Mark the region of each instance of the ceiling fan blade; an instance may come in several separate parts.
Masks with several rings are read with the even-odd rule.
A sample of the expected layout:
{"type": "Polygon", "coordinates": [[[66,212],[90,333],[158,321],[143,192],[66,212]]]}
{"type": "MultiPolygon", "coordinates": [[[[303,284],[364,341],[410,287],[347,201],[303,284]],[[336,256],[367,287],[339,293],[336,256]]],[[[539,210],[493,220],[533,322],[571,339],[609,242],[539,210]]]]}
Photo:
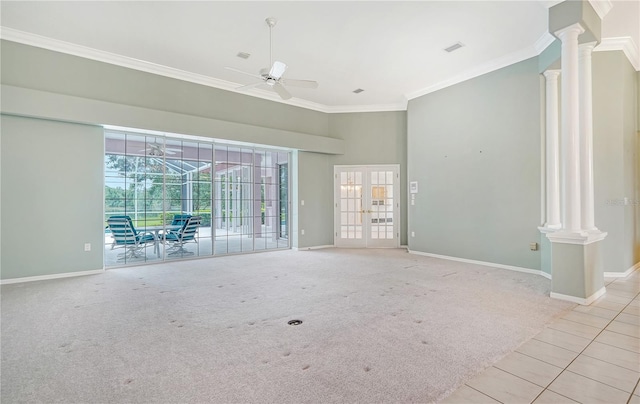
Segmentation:
{"type": "Polygon", "coordinates": [[[283,78],[281,81],[282,84],[289,86],[299,87],[306,88],[314,88],[312,89],[318,88],[318,82],[310,80],[287,79],[283,78]]]}
{"type": "Polygon", "coordinates": [[[259,75],[254,74],[245,72],[241,70],[230,67],[225,67],[225,69],[232,71],[250,76],[255,78],[262,79],[263,79],[263,77],[259,75]]]}
{"type": "Polygon", "coordinates": [[[274,91],[276,91],[283,100],[286,100],[292,98],[292,96],[281,84],[276,82],[272,87],[273,87],[274,91]]]}
{"type": "Polygon", "coordinates": [[[287,68],[287,64],[277,61],[275,61],[269,73],[269,76],[277,80],[278,79],[283,75],[287,68]]]}
{"type": "Polygon", "coordinates": [[[258,86],[266,83],[263,82],[265,81],[261,81],[259,82],[258,82],[250,84],[236,88],[236,90],[240,91],[244,91],[258,86]]]}

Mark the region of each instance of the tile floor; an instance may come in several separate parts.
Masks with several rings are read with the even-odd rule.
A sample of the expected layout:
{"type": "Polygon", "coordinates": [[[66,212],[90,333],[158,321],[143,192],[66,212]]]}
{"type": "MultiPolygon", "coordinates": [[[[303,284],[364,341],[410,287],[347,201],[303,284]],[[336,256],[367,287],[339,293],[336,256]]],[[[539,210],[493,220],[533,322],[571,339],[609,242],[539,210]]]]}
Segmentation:
{"type": "Polygon", "coordinates": [[[605,279],[607,293],[589,306],[579,305],[562,318],[557,320],[532,339],[475,378],[466,383],[443,401],[443,403],[605,403],[640,404],[640,269],[625,278],[605,279]]]}

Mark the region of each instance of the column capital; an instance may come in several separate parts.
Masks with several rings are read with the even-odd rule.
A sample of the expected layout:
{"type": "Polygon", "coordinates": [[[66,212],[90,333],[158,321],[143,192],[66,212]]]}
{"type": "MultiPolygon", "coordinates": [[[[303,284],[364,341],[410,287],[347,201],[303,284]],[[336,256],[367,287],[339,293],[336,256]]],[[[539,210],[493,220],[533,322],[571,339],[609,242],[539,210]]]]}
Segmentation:
{"type": "Polygon", "coordinates": [[[564,38],[568,37],[573,34],[577,37],[579,35],[585,32],[585,29],[578,23],[576,23],[559,30],[555,32],[554,31],[554,35],[562,40],[564,40],[564,38]]]}
{"type": "Polygon", "coordinates": [[[548,69],[543,72],[543,76],[544,75],[546,79],[556,79],[560,76],[561,72],[561,70],[559,69],[548,69]]]}
{"type": "Polygon", "coordinates": [[[593,243],[605,239],[608,234],[607,232],[603,232],[598,230],[590,232],[569,232],[560,230],[561,231],[550,232],[545,236],[553,243],[572,244],[581,245],[585,245],[593,243]]]}
{"type": "Polygon", "coordinates": [[[596,41],[592,41],[594,42],[590,42],[579,44],[578,48],[579,50],[579,57],[588,56],[592,53],[597,43],[596,41]]]}

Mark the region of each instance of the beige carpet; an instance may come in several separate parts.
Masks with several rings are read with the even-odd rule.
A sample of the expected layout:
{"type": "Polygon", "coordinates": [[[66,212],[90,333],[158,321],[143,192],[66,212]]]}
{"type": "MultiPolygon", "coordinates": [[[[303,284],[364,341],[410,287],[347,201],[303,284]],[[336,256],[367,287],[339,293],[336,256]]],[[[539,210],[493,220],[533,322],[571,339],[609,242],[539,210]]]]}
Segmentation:
{"type": "Polygon", "coordinates": [[[141,402],[184,403],[350,403],[433,402],[444,398],[458,386],[520,345],[574,305],[548,298],[550,281],[539,276],[413,255],[403,250],[350,250],[328,249],[299,252],[289,250],[110,270],[101,275],[2,286],[1,399],[3,404],[18,402],[110,403],[141,402]],[[287,325],[292,318],[304,321],[300,326],[287,325]]]}

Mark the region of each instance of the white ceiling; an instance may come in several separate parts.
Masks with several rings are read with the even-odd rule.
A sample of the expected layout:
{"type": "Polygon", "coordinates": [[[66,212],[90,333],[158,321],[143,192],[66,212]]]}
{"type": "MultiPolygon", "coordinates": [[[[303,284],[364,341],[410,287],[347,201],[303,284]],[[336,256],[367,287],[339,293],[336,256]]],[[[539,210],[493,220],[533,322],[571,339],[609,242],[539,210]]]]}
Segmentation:
{"type": "MultiPolygon", "coordinates": [[[[273,58],[289,65],[285,78],[309,79],[319,81],[318,90],[288,87],[294,98],[286,103],[329,112],[406,109],[406,100],[536,55],[551,43],[552,38],[547,32],[547,8],[559,1],[534,1],[282,1],[229,1],[147,1],[67,2],[1,1],[1,21],[3,38],[227,89],[255,82],[253,78],[228,70],[226,66],[257,74],[260,69],[269,66],[269,29],[264,19],[271,16],[279,20],[273,31],[273,58]],[[461,49],[447,54],[443,49],[457,42],[464,44],[461,49]],[[251,53],[246,61],[236,56],[238,52],[251,53]],[[351,92],[358,88],[366,90],[358,95],[351,92]]],[[[604,1],[613,6],[603,22],[603,35],[618,38],[616,46],[629,48],[627,54],[637,58],[640,39],[640,0],[604,1]]],[[[253,89],[246,93],[259,97],[280,100],[272,91],[253,89]]]]}

